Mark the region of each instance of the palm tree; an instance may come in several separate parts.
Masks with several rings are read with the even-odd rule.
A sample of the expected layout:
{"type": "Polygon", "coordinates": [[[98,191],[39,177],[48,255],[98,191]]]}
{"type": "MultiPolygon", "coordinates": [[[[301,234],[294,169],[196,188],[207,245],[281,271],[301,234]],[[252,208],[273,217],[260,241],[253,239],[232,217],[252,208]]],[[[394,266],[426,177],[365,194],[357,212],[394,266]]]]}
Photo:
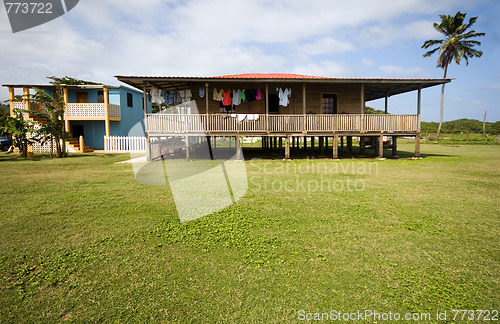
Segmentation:
{"type": "MultiPolygon", "coordinates": [[[[455,16],[447,15],[440,15],[441,23],[434,23],[433,25],[436,30],[446,37],[440,40],[428,40],[423,43],[422,48],[426,49],[434,45],[440,45],[435,48],[425,53],[423,57],[429,57],[439,50],[439,56],[436,67],[440,67],[444,69],[444,78],[446,78],[448,66],[454,59],[457,64],[460,64],[462,58],[464,58],[467,66],[469,58],[482,56],[483,52],[478,50],[474,49],[475,45],[482,45],[479,41],[471,39],[473,38],[486,35],[483,33],[478,33],[473,30],[469,30],[476,21],[478,17],[474,17],[470,18],[468,23],[464,23],[466,14],[459,11],[455,16]]],[[[445,84],[443,84],[441,92],[440,115],[440,121],[437,133],[437,140],[439,140],[439,135],[442,127],[443,117],[444,94],[445,84]]]]}

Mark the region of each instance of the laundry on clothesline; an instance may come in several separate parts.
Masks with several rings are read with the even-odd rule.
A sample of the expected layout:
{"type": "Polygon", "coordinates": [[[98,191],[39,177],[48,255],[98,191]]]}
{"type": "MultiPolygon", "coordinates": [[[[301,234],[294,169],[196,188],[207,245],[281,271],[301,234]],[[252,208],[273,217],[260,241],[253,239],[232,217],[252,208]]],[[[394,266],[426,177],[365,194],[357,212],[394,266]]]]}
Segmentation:
{"type": "Polygon", "coordinates": [[[240,90],[233,90],[232,99],[232,104],[236,106],[241,104],[240,90]]]}
{"type": "Polygon", "coordinates": [[[214,88],[213,95],[213,100],[220,101],[224,100],[223,99],[223,89],[220,89],[218,92],[217,88],[214,88]]]}
{"type": "Polygon", "coordinates": [[[278,96],[279,98],[279,105],[286,107],[289,103],[289,97],[290,97],[292,92],[291,88],[281,89],[280,87],[278,96]]]}

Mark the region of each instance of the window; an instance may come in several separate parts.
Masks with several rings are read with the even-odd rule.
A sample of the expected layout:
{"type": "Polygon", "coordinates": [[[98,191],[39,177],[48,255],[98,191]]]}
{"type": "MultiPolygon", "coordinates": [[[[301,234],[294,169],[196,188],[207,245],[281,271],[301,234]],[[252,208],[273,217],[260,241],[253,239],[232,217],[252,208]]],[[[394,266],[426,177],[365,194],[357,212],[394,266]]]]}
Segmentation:
{"type": "Polygon", "coordinates": [[[97,102],[100,103],[104,103],[104,94],[103,90],[98,90],[97,93],[97,102]]]}
{"type": "Polygon", "coordinates": [[[336,114],[337,112],[337,95],[335,94],[323,94],[322,97],[322,113],[325,114],[336,114]]]}
{"type": "Polygon", "coordinates": [[[127,106],[129,107],[133,107],[133,97],[132,93],[128,93],[127,91],[127,106]]]}

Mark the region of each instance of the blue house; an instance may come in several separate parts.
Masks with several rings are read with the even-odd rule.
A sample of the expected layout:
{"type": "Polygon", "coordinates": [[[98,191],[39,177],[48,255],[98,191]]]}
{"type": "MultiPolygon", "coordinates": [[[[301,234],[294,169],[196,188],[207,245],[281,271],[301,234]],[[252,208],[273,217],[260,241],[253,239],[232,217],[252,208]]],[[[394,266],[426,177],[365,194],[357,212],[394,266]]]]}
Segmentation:
{"type": "MultiPolygon", "coordinates": [[[[72,134],[68,143],[71,150],[85,152],[104,149],[105,136],[127,136],[133,126],[144,119],[146,113],[152,113],[152,101],[146,100],[147,112],[144,111],[144,101],[143,92],[123,86],[93,85],[62,85],[64,99],[66,106],[65,124],[67,130],[72,134]],[[85,147],[80,149],[79,136],[83,137],[85,147]]],[[[14,109],[25,109],[37,111],[43,111],[44,107],[39,107],[28,100],[20,101],[16,99],[15,89],[23,88],[23,95],[26,100],[34,88],[42,89],[52,96],[56,88],[52,85],[17,85],[9,84],[4,86],[9,88],[9,93],[11,116],[14,109]]],[[[36,116],[25,116],[32,119],[36,121],[36,116]]]]}

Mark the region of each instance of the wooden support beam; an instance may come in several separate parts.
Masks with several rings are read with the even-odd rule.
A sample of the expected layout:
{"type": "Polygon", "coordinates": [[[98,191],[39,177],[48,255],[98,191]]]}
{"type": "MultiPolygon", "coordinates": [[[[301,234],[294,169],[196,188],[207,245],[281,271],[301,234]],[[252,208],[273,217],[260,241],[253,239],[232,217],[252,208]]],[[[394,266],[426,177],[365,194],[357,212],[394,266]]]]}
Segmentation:
{"type": "Polygon", "coordinates": [[[238,134],[236,137],[236,146],[235,144],[236,152],[236,158],[237,160],[241,160],[241,156],[240,141],[240,137],[238,134]]]}
{"type": "Polygon", "coordinates": [[[421,88],[422,90],[420,83],[419,85],[417,95],[418,96],[417,101],[417,115],[420,115],[421,113],[421,88]]]}
{"type": "Polygon", "coordinates": [[[380,135],[378,138],[378,155],[381,160],[383,157],[383,143],[384,143],[383,139],[383,135],[380,135]]]}
{"type": "Polygon", "coordinates": [[[311,139],[311,148],[314,149],[315,147],[315,136],[312,136],[311,139]]]}
{"type": "Polygon", "coordinates": [[[324,152],[324,138],[325,137],[321,136],[319,138],[319,144],[320,154],[324,154],[325,150],[324,152]]]}
{"type": "Polygon", "coordinates": [[[415,157],[418,158],[420,157],[420,133],[418,133],[415,137],[415,157]]]}
{"type": "Polygon", "coordinates": [[[105,109],[105,130],[106,136],[110,137],[110,128],[109,109],[109,99],[108,88],[104,87],[103,88],[104,101],[105,109]]]}
{"type": "Polygon", "coordinates": [[[209,112],[209,99],[208,90],[209,84],[207,83],[205,83],[205,99],[206,113],[208,116],[209,112]]]}
{"type": "Polygon", "coordinates": [[[13,87],[9,87],[9,100],[10,112],[10,116],[14,116],[13,107],[13,102],[15,99],[15,89],[13,87]]]}
{"type": "Polygon", "coordinates": [[[189,142],[189,136],[185,136],[185,144],[186,156],[186,160],[189,160],[190,158],[189,145],[190,147],[189,142]]]}
{"type": "Polygon", "coordinates": [[[290,136],[287,135],[285,141],[285,159],[290,159],[290,136]]]}
{"type": "Polygon", "coordinates": [[[306,85],[307,84],[303,83],[303,104],[302,102],[303,110],[303,114],[305,117],[306,113],[306,85]]]}
{"type": "Polygon", "coordinates": [[[332,150],[333,154],[333,158],[334,160],[338,159],[339,155],[338,148],[338,135],[334,135],[333,137],[332,150]]]}
{"type": "Polygon", "coordinates": [[[305,136],[303,137],[304,145],[303,146],[305,150],[307,147],[307,137],[305,136]]]}
{"type": "Polygon", "coordinates": [[[365,137],[361,136],[360,139],[360,144],[359,142],[360,148],[360,154],[363,155],[365,154],[365,150],[366,146],[365,137]]]}
{"type": "Polygon", "coordinates": [[[84,151],[84,146],[85,146],[84,142],[84,138],[81,134],[79,137],[79,150],[82,154],[84,151]]]}
{"type": "Polygon", "coordinates": [[[386,94],[385,99],[385,114],[388,114],[388,97],[386,94]]]}
{"type": "Polygon", "coordinates": [[[362,82],[360,91],[361,105],[361,114],[364,114],[365,112],[365,86],[362,82]]]}
{"type": "Polygon", "coordinates": [[[266,128],[268,135],[269,133],[269,86],[267,82],[265,85],[265,100],[266,108],[265,106],[266,118],[266,128]]]}
{"type": "Polygon", "coordinates": [[[283,147],[283,143],[282,139],[284,138],[280,137],[279,138],[279,148],[282,148],[283,147]]]}
{"type": "Polygon", "coordinates": [[[397,136],[393,136],[392,139],[392,155],[391,157],[396,159],[397,157],[398,159],[397,150],[397,136]]]}
{"type": "Polygon", "coordinates": [[[68,120],[67,111],[67,105],[69,101],[68,89],[65,86],[63,89],[64,113],[65,125],[65,130],[66,132],[70,132],[70,121],[68,120]]]}
{"type": "Polygon", "coordinates": [[[348,136],[346,137],[347,139],[347,146],[348,154],[351,155],[352,155],[352,136],[348,136]]]}

